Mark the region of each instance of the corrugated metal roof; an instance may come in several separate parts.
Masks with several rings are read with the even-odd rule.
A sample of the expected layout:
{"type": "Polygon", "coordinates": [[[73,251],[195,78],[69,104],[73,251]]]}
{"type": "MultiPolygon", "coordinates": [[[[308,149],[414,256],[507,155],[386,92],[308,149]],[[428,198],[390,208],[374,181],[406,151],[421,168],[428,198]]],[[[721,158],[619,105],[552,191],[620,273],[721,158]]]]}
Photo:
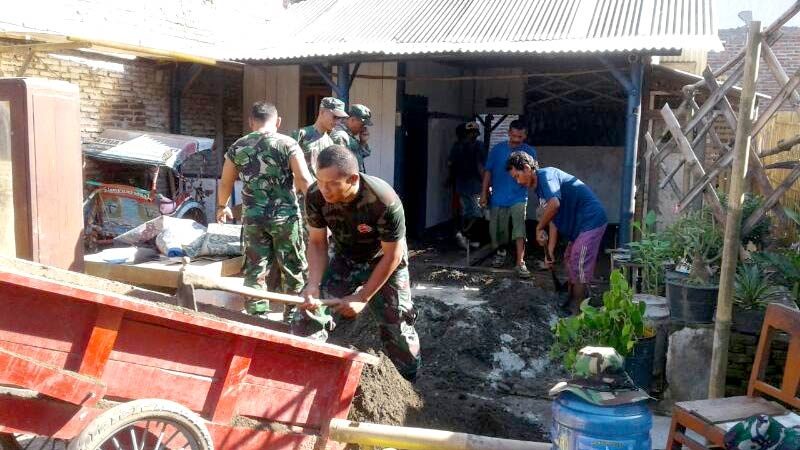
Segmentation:
{"type": "Polygon", "coordinates": [[[397,55],[486,52],[531,53],[640,51],[663,52],[691,48],[721,51],[722,45],[717,36],[714,0],[331,0],[306,0],[293,6],[271,25],[269,45],[228,56],[232,60],[278,60],[363,55],[397,55]]]}

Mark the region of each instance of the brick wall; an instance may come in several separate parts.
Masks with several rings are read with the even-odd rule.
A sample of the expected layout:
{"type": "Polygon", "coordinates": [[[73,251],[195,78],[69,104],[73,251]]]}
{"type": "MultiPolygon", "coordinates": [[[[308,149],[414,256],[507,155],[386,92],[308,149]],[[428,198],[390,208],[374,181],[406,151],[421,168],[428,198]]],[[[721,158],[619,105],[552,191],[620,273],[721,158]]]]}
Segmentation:
{"type": "MultiPolygon", "coordinates": [[[[737,396],[746,395],[749,379],[755,358],[759,336],[750,335],[732,331],[729,349],[728,364],[726,382],[726,396],[737,396]]],[[[773,343],[765,375],[765,381],[780,387],[788,349],[788,338],[784,335],[778,335],[773,343]]]]}
{"type": "MultiPolygon", "coordinates": [[[[24,76],[63,80],[80,86],[81,136],[83,140],[92,138],[106,128],[117,128],[169,132],[170,103],[169,92],[173,64],[161,64],[145,59],[130,60],[85,52],[67,51],[56,54],[36,53],[24,76]]],[[[215,138],[220,121],[224,131],[224,149],[242,133],[241,110],[242,78],[241,73],[205,68],[182,100],[182,134],[215,138]],[[221,120],[218,112],[221,107],[224,114],[221,120]]],[[[25,54],[0,53],[0,77],[15,77],[25,61],[25,54]]],[[[212,155],[203,171],[205,175],[217,176],[219,155],[212,155]]],[[[192,168],[197,169],[197,162],[193,162],[192,168]]]]}
{"type": "MultiPolygon", "coordinates": [[[[782,27],[783,36],[771,47],[789,77],[800,68],[800,27],[782,27]]],[[[709,52],[708,57],[708,65],[714,70],[718,69],[737,54],[746,44],[746,27],[719,30],[719,36],[723,43],[725,48],[724,52],[709,52]]],[[[775,80],[762,58],[760,65],[759,78],[757,88],[759,92],[772,96],[778,93],[781,87],[775,80]]],[[[786,102],[782,107],[786,111],[792,109],[790,102],[786,102]]]]}

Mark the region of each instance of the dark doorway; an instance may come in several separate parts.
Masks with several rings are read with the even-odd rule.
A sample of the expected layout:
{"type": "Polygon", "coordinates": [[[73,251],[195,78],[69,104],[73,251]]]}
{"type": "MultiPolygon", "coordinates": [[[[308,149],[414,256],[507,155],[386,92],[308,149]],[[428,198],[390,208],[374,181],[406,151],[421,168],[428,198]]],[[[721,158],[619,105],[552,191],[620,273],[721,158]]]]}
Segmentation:
{"type": "Polygon", "coordinates": [[[428,156],[428,98],[423,96],[404,95],[402,110],[402,163],[401,178],[398,182],[399,192],[403,201],[409,235],[413,237],[420,237],[426,228],[426,208],[428,156]]]}

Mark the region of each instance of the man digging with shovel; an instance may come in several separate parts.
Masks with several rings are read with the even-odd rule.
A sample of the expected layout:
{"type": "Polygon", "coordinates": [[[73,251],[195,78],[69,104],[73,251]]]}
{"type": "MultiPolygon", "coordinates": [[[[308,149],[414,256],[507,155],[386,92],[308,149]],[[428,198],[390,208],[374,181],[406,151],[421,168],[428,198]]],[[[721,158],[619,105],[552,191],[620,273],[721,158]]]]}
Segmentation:
{"type": "Polygon", "coordinates": [[[544,208],[543,214],[537,225],[536,232],[537,243],[546,248],[546,262],[552,263],[552,250],[555,244],[555,236],[549,236],[545,230],[551,229],[550,224],[554,225],[557,233],[567,238],[569,244],[565,251],[564,260],[568,275],[569,309],[572,314],[580,313],[580,304],[587,296],[587,285],[592,279],[596,261],[608,221],[604,208],[593,192],[579,178],[553,167],[539,168],[538,162],[525,152],[513,152],[507,160],[506,168],[517,183],[530,189],[535,190],[544,208]]]}
{"type": "Polygon", "coordinates": [[[419,352],[419,339],[414,326],[417,315],[411,300],[403,205],[399,197],[389,185],[379,178],[359,173],[357,158],[349,149],[338,144],[322,150],[317,159],[317,182],[310,187],[305,200],[309,228],[308,258],[309,266],[308,280],[302,294],[306,301],[296,313],[292,325],[292,333],[325,341],[339,317],[352,318],[368,308],[378,325],[382,343],[390,359],[406,379],[414,380],[420,363],[419,352]],[[338,298],[340,302],[330,307],[321,304],[319,298],[338,298]],[[329,261],[327,227],[331,231],[334,253],[329,261]]]}

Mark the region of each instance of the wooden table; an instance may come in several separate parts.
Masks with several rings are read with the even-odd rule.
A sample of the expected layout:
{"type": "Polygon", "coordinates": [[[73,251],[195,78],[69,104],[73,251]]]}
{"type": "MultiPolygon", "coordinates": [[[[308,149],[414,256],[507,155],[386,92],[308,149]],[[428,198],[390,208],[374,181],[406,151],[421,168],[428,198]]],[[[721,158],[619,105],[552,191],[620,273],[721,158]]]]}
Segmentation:
{"type": "MultiPolygon", "coordinates": [[[[131,263],[115,264],[104,261],[98,254],[84,255],[85,272],[86,274],[140,286],[176,289],[177,285],[181,263],[172,259],[162,259],[137,263],[131,263]]],[[[193,272],[216,277],[232,276],[240,273],[243,262],[243,256],[236,257],[203,257],[193,260],[190,264],[193,272]]]]}

